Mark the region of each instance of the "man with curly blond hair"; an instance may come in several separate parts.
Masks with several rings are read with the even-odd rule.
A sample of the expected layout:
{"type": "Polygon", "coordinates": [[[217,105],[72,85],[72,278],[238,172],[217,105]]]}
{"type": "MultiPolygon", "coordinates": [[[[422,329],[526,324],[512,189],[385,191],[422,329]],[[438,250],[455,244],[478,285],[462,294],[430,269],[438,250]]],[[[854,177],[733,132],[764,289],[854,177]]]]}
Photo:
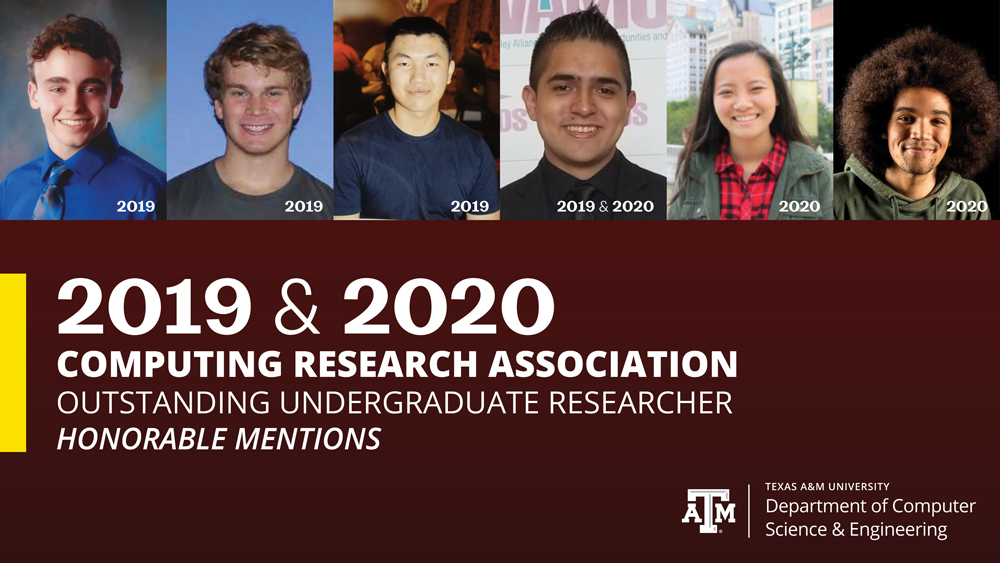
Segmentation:
{"type": "Polygon", "coordinates": [[[289,138],[300,117],[311,87],[309,60],[298,40],[282,26],[252,23],[231,30],[204,64],[205,87],[212,104],[214,116],[226,135],[225,155],[171,179],[167,186],[168,219],[332,219],[332,188],[289,161],[289,138]]]}
{"type": "Polygon", "coordinates": [[[1000,99],[996,84],[989,77],[976,52],[928,29],[912,30],[873,53],[851,73],[839,114],[838,139],[849,156],[843,173],[834,175],[834,212],[837,219],[990,219],[990,212],[983,192],[972,179],[996,156],[1000,122],[1000,99]]]}

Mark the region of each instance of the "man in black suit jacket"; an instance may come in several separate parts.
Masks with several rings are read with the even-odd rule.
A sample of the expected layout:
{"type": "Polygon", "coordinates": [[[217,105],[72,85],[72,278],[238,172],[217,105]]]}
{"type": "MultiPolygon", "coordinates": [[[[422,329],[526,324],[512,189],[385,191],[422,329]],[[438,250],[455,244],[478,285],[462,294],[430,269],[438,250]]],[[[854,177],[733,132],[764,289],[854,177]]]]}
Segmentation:
{"type": "Polygon", "coordinates": [[[666,178],[643,169],[628,161],[616,147],[636,100],[632,85],[628,54],[621,37],[596,6],[587,9],[556,18],[538,38],[533,49],[528,86],[523,87],[522,97],[529,117],[536,123],[544,145],[544,155],[535,171],[501,190],[501,219],[666,219],[666,178]]]}

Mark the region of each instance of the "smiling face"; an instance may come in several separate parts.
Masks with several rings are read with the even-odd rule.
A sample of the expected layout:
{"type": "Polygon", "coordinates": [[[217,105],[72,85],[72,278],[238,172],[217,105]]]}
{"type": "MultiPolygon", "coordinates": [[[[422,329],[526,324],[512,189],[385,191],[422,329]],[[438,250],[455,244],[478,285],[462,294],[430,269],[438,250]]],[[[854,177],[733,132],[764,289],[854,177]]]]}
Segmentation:
{"type": "Polygon", "coordinates": [[[760,140],[764,136],[771,137],[770,125],[774,117],[778,102],[774,85],[768,65],[762,58],[752,53],[731,57],[718,64],[716,71],[713,88],[714,107],[717,116],[723,126],[729,133],[731,139],[749,142],[760,140]]]}
{"type": "Polygon", "coordinates": [[[945,95],[936,89],[920,87],[903,89],[897,95],[887,129],[887,133],[883,136],[888,142],[890,154],[894,162],[894,167],[910,175],[925,175],[934,173],[938,165],[944,157],[949,145],[952,119],[950,102],[945,95]]]}
{"type": "Polygon", "coordinates": [[[529,117],[536,122],[545,147],[545,156],[553,165],[579,179],[591,178],[614,157],[617,143],[622,134],[636,100],[636,94],[627,90],[620,54],[612,47],[595,41],[577,40],[555,44],[549,51],[545,65],[539,76],[537,91],[530,86],[524,88],[522,95],[529,117]]]}
{"type": "Polygon", "coordinates": [[[238,63],[234,65],[226,61],[223,68],[222,100],[214,100],[215,116],[223,122],[228,141],[227,152],[234,149],[250,155],[265,155],[283,149],[287,157],[289,136],[294,122],[301,112],[303,102],[294,100],[289,88],[289,76],[284,70],[256,67],[248,63],[238,63]]]}
{"type": "Polygon", "coordinates": [[[441,38],[434,34],[422,35],[398,35],[392,43],[391,50],[382,66],[396,103],[396,111],[402,110],[419,115],[432,111],[437,113],[439,101],[442,97],[454,71],[455,63],[449,60],[448,50],[441,38]]]}
{"type": "Polygon", "coordinates": [[[117,108],[123,87],[112,88],[113,63],[108,58],[94,59],[85,52],[58,47],[51,50],[44,60],[35,62],[33,68],[35,81],[28,84],[28,91],[31,107],[40,111],[46,131],[48,145],[55,154],[64,160],[70,158],[106,129],[110,108],[117,108]]]}

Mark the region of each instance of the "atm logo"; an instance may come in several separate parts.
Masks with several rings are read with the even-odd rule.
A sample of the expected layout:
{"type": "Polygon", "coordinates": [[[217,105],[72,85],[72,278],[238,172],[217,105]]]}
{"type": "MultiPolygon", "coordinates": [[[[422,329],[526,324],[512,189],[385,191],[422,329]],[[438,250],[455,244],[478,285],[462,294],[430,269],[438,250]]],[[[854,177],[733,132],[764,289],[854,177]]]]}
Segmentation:
{"type": "Polygon", "coordinates": [[[724,522],[735,523],[735,503],[728,503],[730,496],[730,489],[688,489],[688,506],[687,511],[680,522],[685,523],[695,522],[701,524],[699,528],[699,533],[719,533],[717,524],[724,522]],[[697,505],[700,499],[703,511],[699,514],[697,505]],[[717,498],[727,504],[713,501],[717,498]]]}

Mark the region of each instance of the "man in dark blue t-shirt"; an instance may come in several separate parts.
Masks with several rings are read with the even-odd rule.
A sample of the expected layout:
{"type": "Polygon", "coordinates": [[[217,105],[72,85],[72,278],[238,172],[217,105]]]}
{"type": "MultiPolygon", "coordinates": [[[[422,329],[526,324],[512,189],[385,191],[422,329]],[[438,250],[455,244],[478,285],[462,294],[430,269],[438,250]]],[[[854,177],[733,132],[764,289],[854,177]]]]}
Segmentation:
{"type": "Polygon", "coordinates": [[[499,219],[499,189],[495,161],[488,146],[476,132],[440,113],[438,104],[455,68],[446,29],[431,18],[415,17],[398,19],[387,29],[385,58],[382,67],[395,100],[394,108],[345,133],[335,146],[334,185],[334,219],[378,218],[384,219],[499,219]]]}

